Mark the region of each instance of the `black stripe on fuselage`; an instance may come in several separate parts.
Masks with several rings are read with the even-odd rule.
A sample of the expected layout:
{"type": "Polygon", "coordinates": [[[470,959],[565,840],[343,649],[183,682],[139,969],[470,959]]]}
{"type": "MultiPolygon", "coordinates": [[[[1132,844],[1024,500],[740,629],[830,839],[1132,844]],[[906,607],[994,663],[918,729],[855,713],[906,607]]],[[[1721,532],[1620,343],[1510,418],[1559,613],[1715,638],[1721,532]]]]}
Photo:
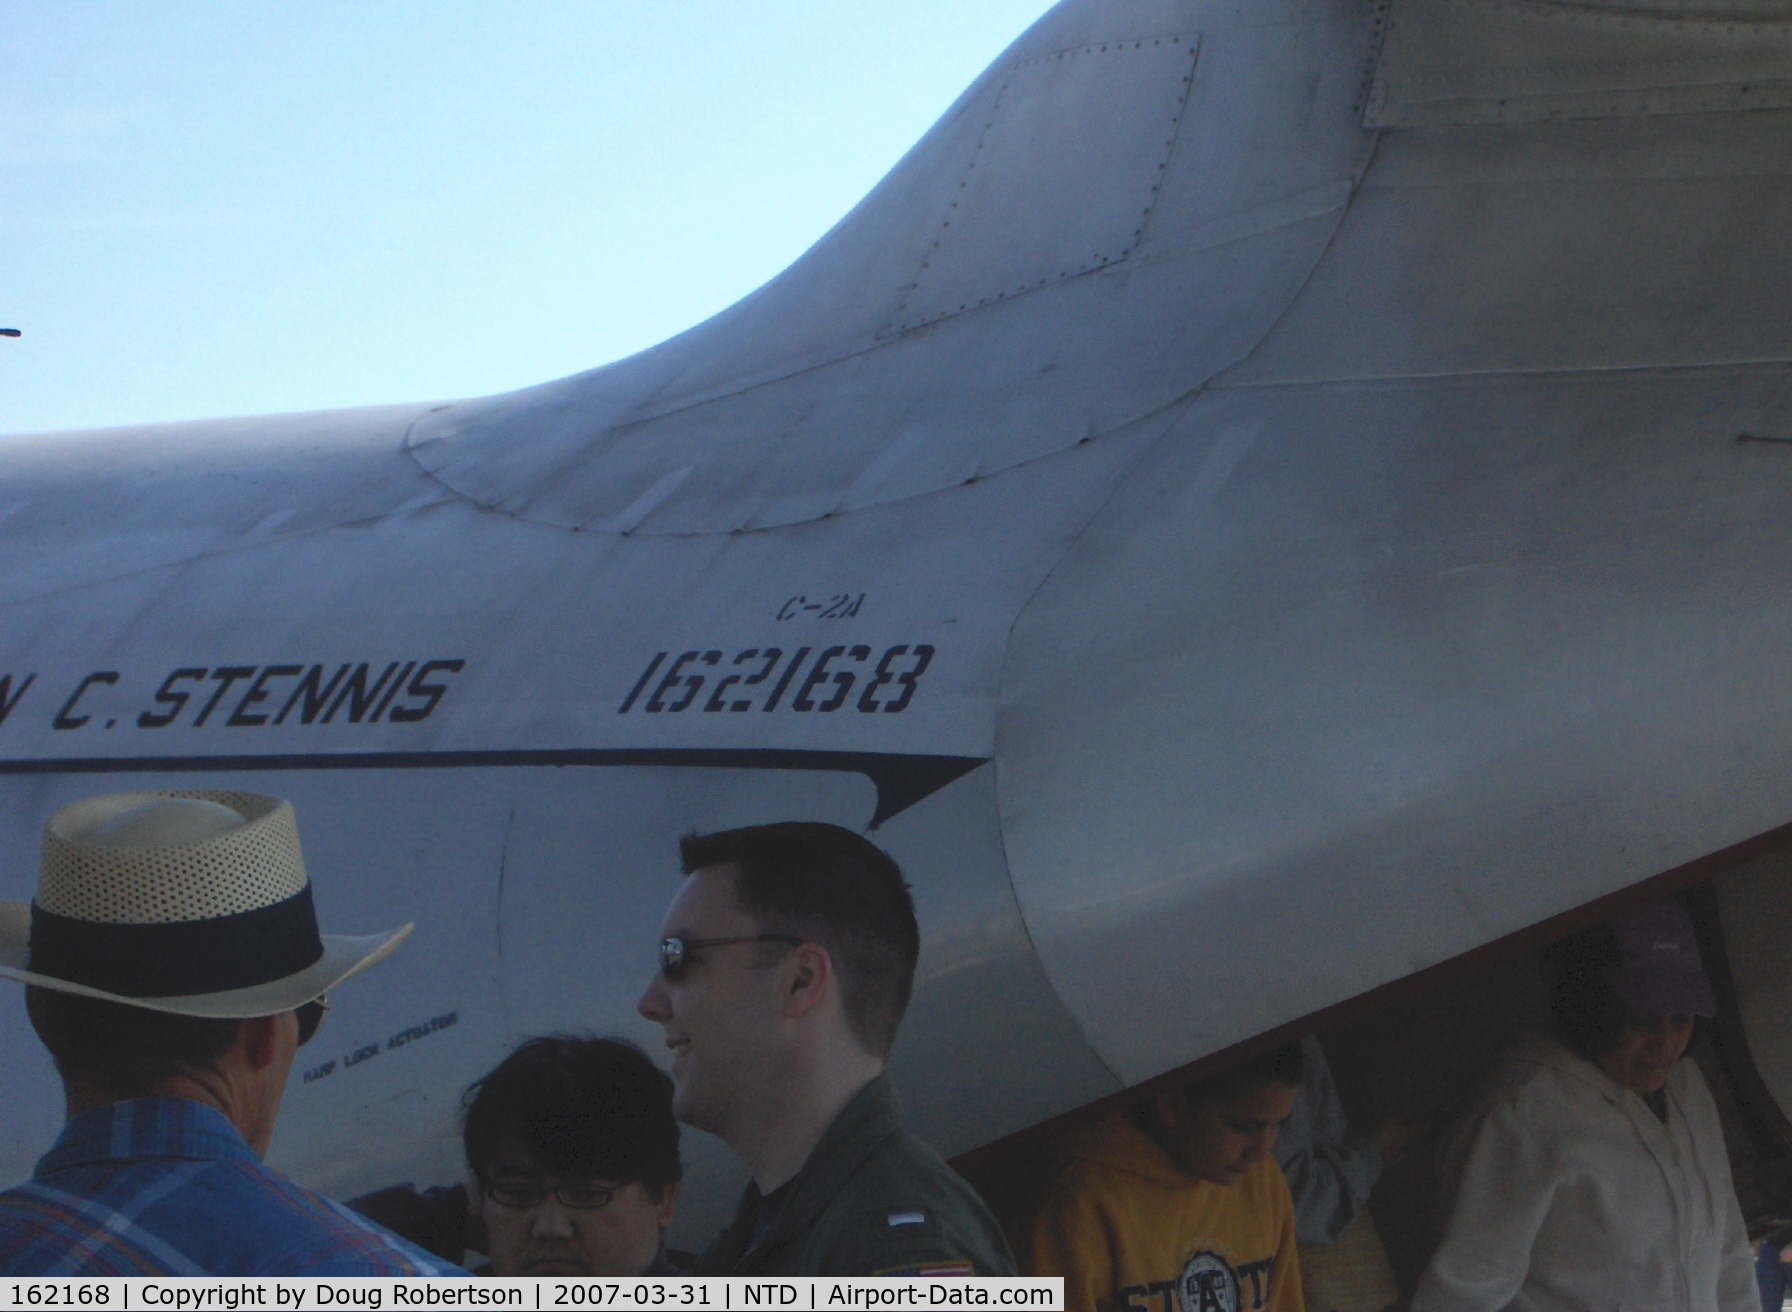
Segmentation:
{"type": "Polygon", "coordinates": [[[320,753],[273,755],[207,755],[95,758],[48,758],[0,760],[0,775],[106,774],[111,773],[187,773],[211,771],[284,771],[572,767],[634,767],[825,771],[862,774],[876,786],[878,802],[869,827],[873,829],[985,763],[988,758],[942,755],[784,749],[624,748],[620,749],[530,749],[499,751],[320,753]]]}

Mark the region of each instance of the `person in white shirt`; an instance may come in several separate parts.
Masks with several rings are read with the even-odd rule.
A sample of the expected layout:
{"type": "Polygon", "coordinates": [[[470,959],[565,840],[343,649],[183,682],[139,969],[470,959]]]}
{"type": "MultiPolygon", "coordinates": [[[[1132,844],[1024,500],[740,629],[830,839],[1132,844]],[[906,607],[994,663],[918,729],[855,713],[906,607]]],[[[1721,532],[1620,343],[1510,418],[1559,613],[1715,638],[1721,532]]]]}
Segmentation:
{"type": "Polygon", "coordinates": [[[1564,945],[1551,1005],[1555,1037],[1527,1035],[1499,1061],[1487,1092],[1446,1138],[1440,1162],[1442,1182],[1455,1195],[1443,1238],[1415,1293],[1411,1312],[1493,1312],[1603,1312],[1615,1308],[1670,1312],[1759,1312],[1759,1294],[1715,1104],[1694,1062],[1682,1060],[1698,1017],[1712,1017],[1716,1009],[1690,920],[1678,904],[1666,900],[1634,907],[1564,945]]]}

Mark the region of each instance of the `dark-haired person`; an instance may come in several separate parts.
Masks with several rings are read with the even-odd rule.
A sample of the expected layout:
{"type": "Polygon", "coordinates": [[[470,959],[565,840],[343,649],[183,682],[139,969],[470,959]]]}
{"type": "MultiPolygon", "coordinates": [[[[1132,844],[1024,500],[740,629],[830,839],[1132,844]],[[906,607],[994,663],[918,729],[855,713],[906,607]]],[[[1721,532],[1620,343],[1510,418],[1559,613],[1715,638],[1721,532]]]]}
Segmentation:
{"type": "Polygon", "coordinates": [[[678,1125],[672,1114],[672,1082],[634,1045],[612,1039],[553,1036],[527,1040],[468,1091],[464,1136],[468,1164],[475,1182],[493,1275],[633,1277],[679,1274],[664,1254],[663,1234],[672,1219],[681,1172],[678,1125]]]}
{"type": "Polygon", "coordinates": [[[673,1055],[674,1105],[679,1120],[718,1135],[743,1159],[753,1177],[734,1221],[697,1263],[697,1274],[746,1276],[1005,1275],[1014,1271],[1002,1232],[976,1194],[939,1156],[903,1128],[884,1064],[910,996],[920,937],[909,892],[895,861],[857,833],[823,823],[788,822],[686,837],[680,845],[686,877],[663,922],[659,971],[639,1002],[640,1013],[661,1025],[673,1055]]]}
{"type": "Polygon", "coordinates": [[[1065,1145],[1066,1166],[1050,1190],[1033,1227],[1028,1274],[1065,1278],[1065,1312],[1301,1312],[1303,1305],[1290,1192],[1272,1153],[1278,1129],[1292,1114],[1302,1081],[1301,1046],[1291,1044],[1156,1096],[1141,1106],[1114,1113],[1071,1134],[1065,1145]]]}
{"type": "Polygon", "coordinates": [[[444,1257],[463,1261],[469,1247],[488,1253],[491,1262],[475,1274],[505,1276],[634,1277],[682,1274],[666,1255],[662,1238],[673,1217],[682,1170],[670,1079],[635,1045],[620,1039],[564,1034],[526,1039],[463,1095],[463,1145],[475,1196],[471,1205],[464,1184],[420,1191],[404,1184],[351,1200],[351,1206],[444,1257]]]}
{"type": "Polygon", "coordinates": [[[58,1066],[70,1120],[29,1181],[0,1195],[0,1273],[42,1275],[386,1276],[464,1274],[335,1203],[301,1188],[262,1163],[294,1055],[321,1020],[324,993],[396,948],[411,926],[366,938],[319,936],[292,808],[280,799],[239,792],[121,793],[62,807],[47,823],[35,902],[0,904],[0,974],[26,983],[28,1017],[58,1066]]]}
{"type": "Polygon", "coordinates": [[[1527,1036],[1502,1058],[1485,1094],[1448,1137],[1440,1163],[1443,1186],[1454,1197],[1443,1239],[1416,1291],[1413,1312],[1507,1309],[1573,1312],[1635,1307],[1668,1312],[1758,1312],[1760,1299],[1715,1104],[1694,1062],[1682,1060],[1697,1018],[1716,1014],[1690,920],[1677,903],[1664,900],[1636,907],[1562,945],[1551,1003],[1554,1037],[1527,1036]]]}

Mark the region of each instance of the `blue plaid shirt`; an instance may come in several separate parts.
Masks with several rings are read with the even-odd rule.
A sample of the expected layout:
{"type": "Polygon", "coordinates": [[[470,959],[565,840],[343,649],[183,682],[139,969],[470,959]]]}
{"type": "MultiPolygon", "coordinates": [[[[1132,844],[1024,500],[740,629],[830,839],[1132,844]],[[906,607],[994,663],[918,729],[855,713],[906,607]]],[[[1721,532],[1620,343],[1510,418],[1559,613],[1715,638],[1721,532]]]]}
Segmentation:
{"type": "Polygon", "coordinates": [[[31,1181],[0,1194],[0,1273],[75,1276],[133,1275],[358,1276],[467,1275],[336,1203],[298,1186],[262,1163],[224,1114],[195,1100],[147,1097],[94,1108],[70,1120],[55,1145],[39,1162],[31,1181]]]}

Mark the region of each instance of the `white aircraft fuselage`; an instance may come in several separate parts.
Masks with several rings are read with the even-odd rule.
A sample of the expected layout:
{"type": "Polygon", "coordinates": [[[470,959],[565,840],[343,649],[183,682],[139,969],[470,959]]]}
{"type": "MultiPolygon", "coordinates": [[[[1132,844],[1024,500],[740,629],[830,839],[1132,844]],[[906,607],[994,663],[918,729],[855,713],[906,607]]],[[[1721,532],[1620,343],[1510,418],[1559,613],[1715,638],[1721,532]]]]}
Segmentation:
{"type": "MultiPolygon", "coordinates": [[[[896,1072],[915,1123],[948,1154],[1001,1137],[1792,822],[1792,369],[1792,5],[1526,0],[1065,0],[1011,47],[865,200],[784,274],[719,316],[627,361],[489,400],[9,439],[0,453],[0,768],[7,776],[1,897],[29,897],[42,820],[70,798],[111,789],[235,785],[293,799],[327,930],[420,923],[397,957],[342,989],[290,1087],[273,1157],[327,1192],[455,1176],[457,1093],[524,1034],[573,1026],[660,1040],[635,1013],[684,830],[807,817],[873,830],[914,883],[926,948],[896,1072]]],[[[8,1071],[0,1176],[23,1177],[61,1122],[60,1095],[14,995],[0,1014],[8,1071]]],[[[693,1153],[692,1233],[713,1221],[732,1182],[714,1144],[693,1153]]]]}

